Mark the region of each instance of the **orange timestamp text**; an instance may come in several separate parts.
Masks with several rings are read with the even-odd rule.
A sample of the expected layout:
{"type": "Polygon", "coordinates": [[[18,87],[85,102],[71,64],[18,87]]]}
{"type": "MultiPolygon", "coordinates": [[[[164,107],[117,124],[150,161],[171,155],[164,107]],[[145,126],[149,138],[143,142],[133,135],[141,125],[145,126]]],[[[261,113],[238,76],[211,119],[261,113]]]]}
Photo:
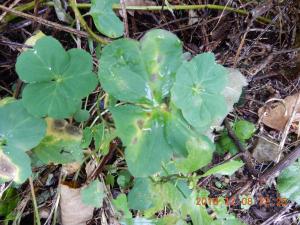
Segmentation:
{"type": "Polygon", "coordinates": [[[203,206],[208,205],[219,205],[224,204],[227,206],[250,206],[256,204],[260,206],[271,207],[277,206],[278,207],[283,207],[287,206],[288,202],[288,198],[282,198],[258,197],[255,202],[255,200],[251,197],[243,197],[238,200],[233,198],[226,197],[222,198],[216,197],[197,197],[196,205],[201,205],[203,206]]]}

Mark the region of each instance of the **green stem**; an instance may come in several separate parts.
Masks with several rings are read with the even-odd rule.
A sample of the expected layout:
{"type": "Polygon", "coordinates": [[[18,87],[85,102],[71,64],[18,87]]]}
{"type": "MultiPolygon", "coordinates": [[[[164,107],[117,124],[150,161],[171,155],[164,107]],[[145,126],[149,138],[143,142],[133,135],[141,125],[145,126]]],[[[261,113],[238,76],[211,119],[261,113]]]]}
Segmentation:
{"type": "MultiPolygon", "coordinates": [[[[152,11],[173,10],[194,10],[207,9],[216,10],[227,11],[237,13],[243,15],[248,15],[249,13],[247,10],[239,9],[227,6],[210,4],[205,4],[201,5],[172,5],[168,7],[162,6],[127,6],[126,8],[127,10],[138,11],[152,11]]],[[[31,2],[17,7],[16,6],[15,10],[22,11],[31,10],[34,6],[34,2],[31,2]]],[[[92,6],[91,5],[90,3],[78,3],[77,6],[78,9],[88,9],[92,6]]],[[[264,23],[270,23],[273,21],[268,18],[264,17],[258,17],[257,20],[264,23]]],[[[45,0],[41,0],[41,5],[54,6],[53,2],[45,2],[45,0]]],[[[8,22],[15,18],[15,16],[11,15],[7,15],[5,21],[8,22]]],[[[121,8],[120,4],[113,4],[113,9],[121,9],[121,8]]]]}
{"type": "Polygon", "coordinates": [[[29,177],[29,182],[32,196],[32,200],[33,204],[35,217],[36,221],[35,221],[37,225],[41,225],[39,213],[36,199],[34,188],[32,177],[29,177]]]}
{"type": "Polygon", "coordinates": [[[91,37],[91,38],[100,43],[105,45],[109,43],[109,41],[104,38],[101,37],[94,33],[90,27],[88,25],[82,16],[77,6],[76,0],[70,0],[69,2],[70,6],[74,12],[75,14],[75,16],[79,21],[81,25],[87,32],[91,37]]]}

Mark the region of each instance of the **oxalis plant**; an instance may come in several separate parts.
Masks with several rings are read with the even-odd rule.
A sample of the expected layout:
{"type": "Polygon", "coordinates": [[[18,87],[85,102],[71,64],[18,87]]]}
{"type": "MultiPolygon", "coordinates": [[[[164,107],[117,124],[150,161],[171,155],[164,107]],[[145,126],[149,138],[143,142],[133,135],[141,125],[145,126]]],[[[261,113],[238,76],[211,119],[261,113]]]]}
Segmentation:
{"type": "Polygon", "coordinates": [[[229,69],[217,64],[213,53],[204,53],[193,57],[183,52],[182,43],[175,34],[162,30],[151,30],[139,41],[128,39],[119,39],[104,47],[100,56],[98,73],[101,86],[109,96],[108,109],[112,116],[115,132],[111,135],[104,123],[85,128],[83,137],[80,129],[69,124],[65,119],[74,117],[79,123],[90,116],[81,106],[82,100],[94,90],[98,83],[97,77],[93,71],[93,62],[90,54],[80,49],[65,50],[57,40],[51,37],[44,37],[37,41],[33,47],[21,53],[17,60],[16,69],[20,79],[25,83],[21,99],[5,99],[0,102],[0,175],[3,182],[11,180],[22,184],[31,174],[31,164],[67,164],[71,162],[84,162],[83,148],[88,147],[93,137],[98,148],[104,142],[106,150],[99,151],[103,155],[107,154],[108,146],[107,142],[118,136],[121,140],[125,150],[125,159],[130,173],[135,177],[134,184],[128,195],[122,194],[112,201],[123,223],[144,222],[151,224],[239,224],[242,223],[229,213],[223,199],[219,198],[219,204],[207,206],[197,205],[197,199],[209,196],[209,192],[197,186],[200,178],[214,174],[230,175],[243,166],[242,162],[233,160],[208,170],[215,149],[212,133],[213,128],[220,126],[223,119],[232,109],[234,103],[238,101],[243,87],[246,83],[245,79],[238,71],[229,69]],[[167,207],[170,213],[163,218],[151,220],[155,214],[167,207]],[[129,209],[140,210],[144,218],[133,218],[129,209]],[[213,210],[214,216],[209,215],[213,210]]]}

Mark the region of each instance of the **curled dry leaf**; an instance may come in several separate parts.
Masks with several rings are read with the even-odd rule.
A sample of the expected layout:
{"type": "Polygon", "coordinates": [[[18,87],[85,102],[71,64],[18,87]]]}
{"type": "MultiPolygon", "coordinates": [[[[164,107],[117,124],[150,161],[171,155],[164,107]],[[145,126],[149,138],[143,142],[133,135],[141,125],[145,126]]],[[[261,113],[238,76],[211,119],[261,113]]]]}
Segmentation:
{"type": "Polygon", "coordinates": [[[93,215],[94,207],[83,204],[80,193],[81,189],[79,188],[70,188],[69,186],[65,185],[61,184],[63,185],[60,185],[61,193],[61,198],[60,205],[61,213],[62,225],[86,225],[86,222],[92,219],[93,215]]]}
{"type": "MultiPolygon", "coordinates": [[[[278,102],[274,103],[271,107],[269,104],[263,107],[262,107],[258,110],[258,114],[261,119],[261,122],[267,126],[276,130],[283,131],[287,123],[293,112],[294,107],[296,103],[298,96],[299,93],[296,94],[291,96],[286,97],[282,102],[278,102]]],[[[300,104],[296,104],[296,113],[293,122],[298,122],[299,124],[300,118],[300,104]]]]}

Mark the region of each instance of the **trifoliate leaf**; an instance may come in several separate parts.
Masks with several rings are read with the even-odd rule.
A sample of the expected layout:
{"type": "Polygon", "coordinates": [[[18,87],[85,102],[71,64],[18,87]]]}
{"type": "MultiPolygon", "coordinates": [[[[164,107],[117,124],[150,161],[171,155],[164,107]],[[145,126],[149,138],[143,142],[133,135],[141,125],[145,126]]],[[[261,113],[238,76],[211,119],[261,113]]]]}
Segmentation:
{"type": "Polygon", "coordinates": [[[72,115],[80,108],[80,102],[82,98],[87,96],[97,85],[97,80],[92,71],[92,57],[86,52],[80,49],[73,49],[66,52],[57,40],[51,37],[44,37],[36,42],[34,48],[21,53],[17,60],[16,66],[16,70],[21,80],[27,83],[22,94],[24,105],[28,112],[38,117],[48,116],[59,119],[63,119],[72,115]]]}
{"type": "Polygon", "coordinates": [[[116,98],[124,101],[154,105],[161,103],[163,98],[167,96],[172,85],[176,71],[180,64],[182,52],[182,46],[180,40],[173,34],[163,30],[152,30],[145,35],[141,42],[125,39],[118,40],[110,44],[104,48],[100,59],[101,65],[99,73],[99,77],[102,85],[105,90],[116,98]]]}
{"type": "Polygon", "coordinates": [[[172,100],[177,107],[182,110],[184,118],[193,126],[202,131],[208,128],[214,119],[219,116],[224,116],[227,112],[225,98],[221,93],[226,86],[227,78],[227,70],[223,67],[215,62],[214,54],[210,53],[205,53],[197,56],[188,62],[184,62],[178,70],[176,76],[176,80],[172,89],[172,100]]]}
{"type": "Polygon", "coordinates": [[[300,175],[300,161],[298,160],[288,167],[282,171],[277,180],[277,188],[280,193],[281,197],[287,198],[292,201],[294,201],[298,204],[300,204],[300,187],[299,183],[300,175]]]}
{"type": "Polygon", "coordinates": [[[133,176],[144,177],[154,174],[160,170],[162,162],[167,161],[170,157],[172,153],[171,148],[166,141],[164,135],[164,125],[159,113],[144,110],[138,106],[124,105],[126,106],[115,107],[110,109],[114,118],[117,130],[117,134],[121,139],[126,148],[125,153],[125,157],[129,170],[133,176]]]}
{"type": "Polygon", "coordinates": [[[250,139],[253,135],[256,129],[254,124],[245,120],[239,120],[234,123],[233,129],[237,137],[241,140],[246,140],[250,139]]]}
{"type": "Polygon", "coordinates": [[[205,173],[200,177],[204,177],[212,175],[217,175],[215,174],[222,175],[226,175],[230,176],[234,173],[240,168],[244,165],[244,163],[240,161],[232,160],[231,161],[224,163],[220,165],[216,166],[211,169],[210,169],[205,173]]]}
{"type": "Polygon", "coordinates": [[[83,188],[80,192],[81,197],[82,201],[85,205],[93,206],[97,208],[98,208],[102,207],[104,196],[105,198],[105,194],[103,184],[98,180],[94,180],[94,181],[90,183],[87,187],[83,188]]]}
{"type": "Polygon", "coordinates": [[[199,136],[198,138],[192,137],[186,142],[186,148],[188,152],[188,154],[187,158],[179,159],[175,160],[175,164],[178,170],[179,171],[185,174],[187,174],[195,171],[205,166],[209,163],[211,162],[214,149],[214,145],[213,144],[207,137],[203,136],[199,136]]]}
{"type": "Polygon", "coordinates": [[[60,164],[65,164],[73,162],[80,162],[83,158],[83,153],[82,149],[80,145],[81,143],[82,133],[80,129],[74,126],[70,125],[64,120],[54,120],[50,118],[46,119],[47,123],[47,132],[45,137],[38,146],[33,149],[31,153],[35,154],[38,159],[47,164],[51,163],[60,164]]]}
{"type": "Polygon", "coordinates": [[[117,38],[123,35],[124,31],[124,26],[123,24],[113,11],[112,6],[115,3],[119,3],[119,1],[117,0],[101,0],[103,1],[96,0],[92,0],[91,3],[90,15],[92,16],[93,20],[98,31],[107,36],[111,38],[117,38]]]}
{"type": "Polygon", "coordinates": [[[36,146],[43,138],[46,132],[46,124],[44,120],[34,117],[27,112],[23,106],[22,101],[12,101],[14,102],[9,102],[0,106],[0,162],[1,166],[0,177],[7,180],[13,179],[16,183],[22,183],[30,176],[31,172],[30,160],[28,156],[25,152],[36,146]]]}

